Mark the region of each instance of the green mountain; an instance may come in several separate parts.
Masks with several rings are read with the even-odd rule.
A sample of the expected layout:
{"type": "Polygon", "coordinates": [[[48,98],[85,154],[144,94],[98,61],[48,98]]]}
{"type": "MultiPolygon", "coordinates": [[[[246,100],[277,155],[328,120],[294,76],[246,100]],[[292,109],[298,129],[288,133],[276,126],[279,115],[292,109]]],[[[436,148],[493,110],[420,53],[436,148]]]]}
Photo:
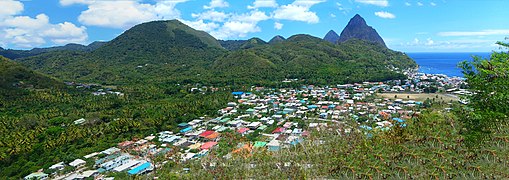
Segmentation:
{"type": "Polygon", "coordinates": [[[279,35],[275,36],[267,43],[272,44],[273,44],[285,41],[286,39],[282,36],[279,35]]]}
{"type": "Polygon", "coordinates": [[[7,97],[15,98],[15,96],[19,96],[22,92],[21,89],[29,88],[40,89],[54,88],[59,87],[63,87],[63,83],[55,79],[43,74],[29,69],[15,62],[1,56],[0,57],[0,99],[7,97]]]}
{"type": "Polygon", "coordinates": [[[176,20],[169,21],[157,21],[140,24],[128,30],[121,35],[94,51],[90,52],[52,52],[18,60],[33,69],[39,70],[65,80],[75,81],[74,80],[109,84],[114,83],[128,84],[173,79],[183,79],[180,77],[194,76],[200,72],[206,72],[205,67],[209,67],[213,62],[216,57],[222,55],[226,50],[222,48],[218,41],[208,34],[202,31],[195,30],[176,20]]]}
{"type": "Polygon", "coordinates": [[[248,40],[219,40],[219,42],[223,48],[224,48],[231,51],[240,49],[240,45],[241,46],[248,40]]]}
{"type": "Polygon", "coordinates": [[[367,81],[379,81],[403,77],[404,76],[389,69],[397,68],[401,69],[416,67],[415,63],[405,55],[391,50],[379,44],[360,40],[349,40],[338,44],[334,44],[313,36],[301,34],[292,36],[285,40],[277,43],[268,43],[258,38],[239,41],[218,41],[205,32],[195,30],[176,20],[170,21],[157,21],[145,23],[135,26],[116,38],[91,52],[79,51],[57,51],[45,53],[31,57],[17,59],[22,63],[31,68],[67,81],[80,81],[107,84],[131,84],[172,82],[224,84],[229,83],[268,83],[287,78],[305,79],[311,83],[337,83],[367,81]]]}
{"type": "Polygon", "coordinates": [[[268,43],[259,38],[252,38],[248,40],[240,46],[240,49],[247,49],[252,48],[258,46],[265,45],[268,43]]]}
{"type": "Polygon", "coordinates": [[[293,78],[306,79],[312,82],[323,83],[340,83],[366,81],[380,81],[397,78],[402,78],[402,75],[389,70],[389,67],[408,68],[412,68],[416,66],[415,62],[400,52],[396,52],[386,48],[378,44],[368,42],[361,40],[352,40],[337,44],[330,43],[319,38],[308,35],[294,35],[283,42],[275,44],[260,45],[249,49],[245,49],[232,52],[228,55],[218,59],[214,65],[214,68],[220,71],[227,71],[228,74],[247,81],[252,80],[268,80],[275,81],[287,78],[293,78]]]}

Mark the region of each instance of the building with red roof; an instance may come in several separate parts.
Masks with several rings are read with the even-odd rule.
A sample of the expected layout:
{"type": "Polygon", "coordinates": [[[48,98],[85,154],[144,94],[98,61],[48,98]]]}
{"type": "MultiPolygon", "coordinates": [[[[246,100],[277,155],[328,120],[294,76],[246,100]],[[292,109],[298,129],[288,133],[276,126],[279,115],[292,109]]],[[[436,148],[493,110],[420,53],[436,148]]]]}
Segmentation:
{"type": "Polygon", "coordinates": [[[277,128],[273,131],[272,130],[272,134],[281,133],[285,131],[285,128],[279,127],[277,128]]]}
{"type": "Polygon", "coordinates": [[[241,128],[236,131],[241,134],[242,134],[246,133],[249,129],[250,128],[241,128]]]}
{"type": "Polygon", "coordinates": [[[205,138],[210,135],[214,133],[216,131],[207,130],[209,131],[206,131],[200,134],[199,136],[203,138],[205,138]]]}
{"type": "Polygon", "coordinates": [[[202,149],[209,149],[218,144],[217,142],[211,141],[212,142],[207,142],[202,145],[201,148],[202,149]]]}

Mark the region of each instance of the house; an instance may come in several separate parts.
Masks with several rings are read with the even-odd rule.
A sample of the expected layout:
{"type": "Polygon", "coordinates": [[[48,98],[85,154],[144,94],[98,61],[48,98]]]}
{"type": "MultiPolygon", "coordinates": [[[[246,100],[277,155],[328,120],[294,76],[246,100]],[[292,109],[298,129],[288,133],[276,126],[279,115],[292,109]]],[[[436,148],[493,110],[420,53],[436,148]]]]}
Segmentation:
{"type": "Polygon", "coordinates": [[[85,171],[81,173],[81,177],[83,177],[83,179],[94,177],[95,177],[100,174],[99,173],[97,170],[88,170],[86,171],[85,171]]]}
{"type": "Polygon", "coordinates": [[[260,141],[256,141],[253,147],[255,148],[259,148],[264,147],[267,145],[267,142],[260,141]]]}
{"type": "Polygon", "coordinates": [[[133,175],[142,174],[146,172],[152,171],[153,170],[153,166],[150,162],[146,162],[134,168],[129,171],[128,172],[129,175],[133,175]]]}
{"type": "Polygon", "coordinates": [[[84,123],[86,120],[83,118],[76,120],[74,122],[75,125],[79,125],[84,123]]]}
{"type": "Polygon", "coordinates": [[[189,126],[189,124],[187,123],[182,123],[178,124],[178,127],[181,128],[185,128],[189,126]]]}
{"type": "Polygon", "coordinates": [[[234,121],[231,121],[227,123],[228,126],[236,128],[242,125],[242,122],[238,120],[234,121]]]}
{"type": "Polygon", "coordinates": [[[247,126],[247,127],[252,130],[254,130],[258,128],[259,126],[260,128],[261,122],[253,122],[251,123],[247,126]]]}
{"type": "Polygon", "coordinates": [[[111,170],[124,164],[128,162],[128,160],[132,157],[124,155],[123,155],[118,157],[113,160],[106,162],[100,165],[100,167],[101,167],[107,171],[111,170]]]}
{"type": "Polygon", "coordinates": [[[279,151],[280,149],[280,141],[278,140],[273,140],[266,144],[266,147],[267,145],[269,151],[279,151]]]}
{"type": "Polygon", "coordinates": [[[77,159],[68,164],[71,166],[76,168],[82,166],[86,164],[86,161],[85,161],[81,159],[77,159]]]}
{"type": "Polygon", "coordinates": [[[209,149],[218,144],[216,143],[218,142],[210,141],[212,142],[207,142],[202,145],[201,148],[202,149],[209,149]]]}
{"type": "Polygon", "coordinates": [[[241,128],[237,130],[238,133],[243,135],[247,133],[248,130],[249,132],[249,128],[241,128]]]}
{"type": "Polygon", "coordinates": [[[60,162],[58,163],[53,165],[49,167],[49,169],[54,170],[63,170],[65,166],[64,162],[60,162]]]}
{"type": "Polygon", "coordinates": [[[111,147],[111,148],[105,150],[101,152],[102,154],[109,155],[113,154],[117,152],[120,152],[120,149],[115,147],[111,147]]]}
{"type": "Polygon", "coordinates": [[[121,172],[131,168],[141,163],[141,161],[137,160],[128,160],[128,161],[120,166],[117,167],[112,170],[116,172],[121,172]]]}
{"type": "Polygon", "coordinates": [[[198,137],[205,138],[208,136],[213,134],[214,132],[215,134],[215,131],[211,131],[209,130],[204,132],[198,135],[200,136],[198,137]]]}
{"type": "Polygon", "coordinates": [[[190,126],[185,128],[181,130],[180,129],[180,133],[186,133],[192,130],[193,128],[190,126]]]}
{"type": "Polygon", "coordinates": [[[99,152],[95,152],[84,156],[84,158],[88,159],[94,157],[99,154],[101,154],[99,152]]]}
{"type": "Polygon", "coordinates": [[[272,134],[280,134],[284,132],[285,128],[279,127],[277,128],[273,131],[272,130],[272,134]]]}
{"type": "Polygon", "coordinates": [[[24,177],[25,180],[43,180],[48,179],[48,174],[41,172],[33,172],[35,173],[31,173],[31,174],[24,177]]]}

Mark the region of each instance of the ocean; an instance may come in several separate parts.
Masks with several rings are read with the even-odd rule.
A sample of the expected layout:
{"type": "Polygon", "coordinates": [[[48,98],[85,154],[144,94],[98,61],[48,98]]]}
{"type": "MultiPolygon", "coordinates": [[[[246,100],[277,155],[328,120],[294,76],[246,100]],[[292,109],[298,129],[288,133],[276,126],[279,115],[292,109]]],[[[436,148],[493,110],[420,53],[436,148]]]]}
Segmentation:
{"type": "Polygon", "coordinates": [[[460,68],[458,68],[458,63],[466,60],[471,61],[473,60],[472,56],[479,56],[485,58],[489,58],[491,53],[487,52],[483,53],[477,52],[470,53],[406,53],[409,57],[415,60],[420,67],[419,72],[431,74],[444,74],[453,77],[451,76],[463,77],[463,75],[460,68]]]}

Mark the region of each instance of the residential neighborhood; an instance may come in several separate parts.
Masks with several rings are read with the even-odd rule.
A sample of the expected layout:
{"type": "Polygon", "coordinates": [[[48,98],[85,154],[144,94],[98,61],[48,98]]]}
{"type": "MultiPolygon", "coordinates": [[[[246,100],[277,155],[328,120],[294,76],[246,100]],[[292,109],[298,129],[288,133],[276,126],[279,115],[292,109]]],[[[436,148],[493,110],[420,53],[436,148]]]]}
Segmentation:
{"type": "MultiPolygon", "coordinates": [[[[416,73],[407,81],[371,82],[338,85],[329,87],[306,85],[296,88],[279,88],[251,87],[249,91],[235,91],[230,94],[235,97],[236,101],[230,102],[217,111],[217,117],[202,117],[183,123],[178,124],[177,131],[164,131],[139,139],[132,139],[118,143],[118,145],[99,152],[94,152],[68,163],[60,162],[49,167],[55,174],[47,174],[41,171],[35,172],[25,177],[25,179],[64,179],[68,180],[93,178],[98,179],[112,179],[105,174],[126,172],[129,176],[143,175],[151,172],[162,163],[170,161],[184,162],[204,157],[213,151],[222,151],[230,149],[222,154],[222,158],[233,158],[241,154],[245,156],[257,151],[267,151],[276,152],[286,148],[295,147],[304,141],[317,129],[323,129],[332,124],[341,124],[345,127],[342,131],[349,132],[355,128],[366,132],[370,136],[369,131],[377,130],[384,131],[389,129],[395,125],[406,128],[406,122],[426,107],[426,102],[420,100],[401,97],[383,97],[383,93],[423,93],[425,88],[432,87],[438,91],[448,93],[451,97],[464,91],[459,88],[463,83],[462,79],[454,77],[450,78],[444,75],[431,75],[416,73]],[[232,136],[248,139],[226,147],[225,141],[230,142],[232,136]],[[64,174],[57,173],[69,165],[74,171],[64,174]],[[93,164],[91,169],[86,167],[88,163],[93,164]],[[159,157],[163,158],[161,162],[154,160],[159,157]]],[[[78,126],[87,120],[82,118],[73,122],[78,126]]]]}

